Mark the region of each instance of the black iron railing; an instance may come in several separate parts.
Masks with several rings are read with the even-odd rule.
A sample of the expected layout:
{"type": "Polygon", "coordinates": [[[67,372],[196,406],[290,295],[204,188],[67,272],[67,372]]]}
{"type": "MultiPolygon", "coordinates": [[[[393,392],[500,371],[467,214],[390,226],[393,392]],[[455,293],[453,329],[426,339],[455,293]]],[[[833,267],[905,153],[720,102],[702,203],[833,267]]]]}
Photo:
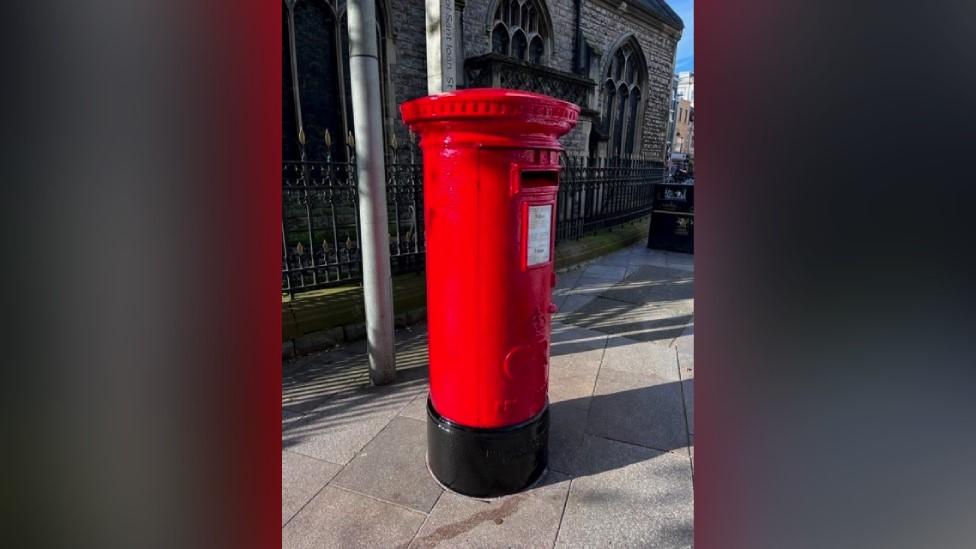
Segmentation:
{"type": "Polygon", "coordinates": [[[663,163],[639,159],[619,158],[599,158],[569,157],[564,155],[557,198],[557,218],[556,241],[574,239],[601,229],[615,226],[641,217],[650,213],[653,197],[653,184],[662,182],[664,172],[663,163]]]}
{"type": "MultiPolygon", "coordinates": [[[[283,203],[282,292],[289,294],[359,280],[361,276],[360,236],[355,161],[330,161],[284,162],[282,178],[283,203]]],[[[662,181],[663,165],[659,162],[634,159],[594,159],[563,156],[557,203],[556,242],[577,238],[645,216],[651,211],[654,184],[662,181]]],[[[391,264],[394,273],[421,271],[424,267],[423,175],[419,152],[412,145],[388,154],[386,161],[386,178],[391,264]]]]}
{"type": "MultiPolygon", "coordinates": [[[[360,232],[355,162],[351,155],[349,161],[283,162],[282,193],[283,212],[282,217],[282,291],[290,294],[361,279],[360,232]]],[[[406,147],[386,156],[386,179],[391,265],[394,273],[423,270],[424,254],[422,192],[423,174],[419,156],[414,147],[406,147]]]]}

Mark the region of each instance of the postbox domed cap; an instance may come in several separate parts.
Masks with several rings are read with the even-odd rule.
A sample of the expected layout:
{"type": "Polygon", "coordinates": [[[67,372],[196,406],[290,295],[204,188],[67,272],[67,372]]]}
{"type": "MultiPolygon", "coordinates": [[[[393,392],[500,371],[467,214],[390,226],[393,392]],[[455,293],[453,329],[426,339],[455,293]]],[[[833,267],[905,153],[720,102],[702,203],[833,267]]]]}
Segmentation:
{"type": "Polygon", "coordinates": [[[423,133],[423,127],[441,122],[462,125],[466,122],[479,124],[481,128],[491,133],[508,131],[514,133],[545,133],[557,138],[569,132],[577,123],[580,107],[572,103],[547,96],[523,91],[500,88],[474,88],[428,96],[404,102],[400,108],[404,122],[419,133],[423,133]]]}

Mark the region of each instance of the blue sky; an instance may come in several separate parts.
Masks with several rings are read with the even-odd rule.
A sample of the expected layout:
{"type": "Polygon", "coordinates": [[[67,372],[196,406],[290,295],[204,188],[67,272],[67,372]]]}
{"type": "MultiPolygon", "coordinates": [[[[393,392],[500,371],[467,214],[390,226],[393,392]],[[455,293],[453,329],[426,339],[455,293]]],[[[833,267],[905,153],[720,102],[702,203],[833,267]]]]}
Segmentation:
{"type": "Polygon", "coordinates": [[[678,44],[677,51],[675,72],[690,71],[694,71],[694,18],[693,14],[694,0],[667,0],[670,6],[684,22],[685,26],[681,39],[678,44]]]}

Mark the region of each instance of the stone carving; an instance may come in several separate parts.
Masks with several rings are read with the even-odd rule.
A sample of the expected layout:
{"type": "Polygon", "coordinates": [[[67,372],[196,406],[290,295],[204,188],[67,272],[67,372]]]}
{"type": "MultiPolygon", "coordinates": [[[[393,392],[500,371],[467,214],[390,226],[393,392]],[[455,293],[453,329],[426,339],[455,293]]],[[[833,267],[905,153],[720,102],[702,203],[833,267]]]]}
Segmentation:
{"type": "Polygon", "coordinates": [[[482,87],[499,87],[515,89],[543,94],[574,103],[588,109],[591,92],[595,86],[595,82],[582,76],[561,71],[540,65],[517,61],[509,57],[496,54],[488,54],[467,59],[465,63],[465,84],[467,88],[482,87]]]}

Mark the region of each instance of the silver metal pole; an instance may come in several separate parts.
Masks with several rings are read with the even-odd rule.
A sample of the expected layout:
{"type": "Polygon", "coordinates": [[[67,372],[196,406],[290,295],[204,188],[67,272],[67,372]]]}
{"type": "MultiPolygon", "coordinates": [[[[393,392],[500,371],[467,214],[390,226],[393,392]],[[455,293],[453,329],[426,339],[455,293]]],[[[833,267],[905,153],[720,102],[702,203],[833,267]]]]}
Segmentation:
{"type": "Polygon", "coordinates": [[[371,381],[375,385],[384,385],[394,381],[396,373],[395,363],[393,310],[383,144],[382,116],[375,6],[374,0],[349,0],[347,9],[350,61],[350,72],[361,229],[361,243],[367,346],[371,381]]]}

